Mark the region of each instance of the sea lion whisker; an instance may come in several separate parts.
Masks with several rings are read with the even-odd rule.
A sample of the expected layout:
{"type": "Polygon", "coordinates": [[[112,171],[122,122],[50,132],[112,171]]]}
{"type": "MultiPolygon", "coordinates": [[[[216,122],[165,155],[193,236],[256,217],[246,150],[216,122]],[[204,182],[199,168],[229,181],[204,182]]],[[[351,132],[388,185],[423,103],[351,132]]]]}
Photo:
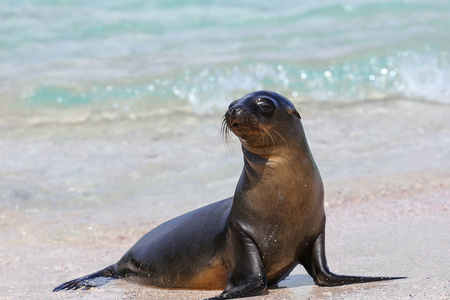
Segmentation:
{"type": "Polygon", "coordinates": [[[276,140],[273,135],[272,133],[273,129],[266,125],[261,122],[259,125],[259,127],[265,134],[262,135],[263,141],[263,145],[268,146],[272,145],[275,146],[276,144],[276,140]],[[270,143],[269,141],[270,139],[270,143]]]}
{"type": "Polygon", "coordinates": [[[269,139],[271,139],[273,143],[273,141],[271,137],[271,135],[268,129],[267,130],[267,126],[263,124],[263,123],[258,120],[257,128],[265,134],[261,134],[262,141],[264,146],[270,146],[269,139]]]}
{"type": "Polygon", "coordinates": [[[226,117],[226,115],[224,115],[222,122],[221,130],[223,139],[224,140],[224,144],[227,150],[231,153],[231,148],[229,140],[230,136],[229,135],[230,129],[227,122],[226,117]]]}
{"type": "Polygon", "coordinates": [[[281,138],[282,142],[283,141],[287,146],[288,144],[284,137],[276,130],[272,128],[272,131],[281,138]]]}
{"type": "Polygon", "coordinates": [[[273,137],[273,135],[272,135],[270,130],[264,126],[262,128],[263,130],[266,134],[264,136],[265,145],[268,146],[270,146],[269,138],[272,143],[272,145],[275,145],[275,141],[273,137]]]}
{"type": "Polygon", "coordinates": [[[222,121],[221,132],[223,136],[223,137],[226,141],[227,135],[228,127],[226,119],[224,118],[222,121]]]}

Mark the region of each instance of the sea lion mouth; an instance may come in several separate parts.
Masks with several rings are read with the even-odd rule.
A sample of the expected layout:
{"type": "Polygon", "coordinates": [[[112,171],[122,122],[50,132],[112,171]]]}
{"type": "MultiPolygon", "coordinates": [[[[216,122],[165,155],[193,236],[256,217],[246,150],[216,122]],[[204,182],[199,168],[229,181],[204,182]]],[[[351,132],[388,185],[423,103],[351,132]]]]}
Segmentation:
{"type": "Polygon", "coordinates": [[[235,119],[228,122],[227,126],[230,130],[234,132],[237,131],[243,131],[256,132],[254,133],[264,131],[260,128],[259,123],[258,123],[253,120],[245,120],[248,122],[243,122],[235,119]]]}
{"type": "Polygon", "coordinates": [[[229,128],[232,129],[238,129],[243,127],[244,125],[235,120],[233,120],[230,125],[229,128]]]}

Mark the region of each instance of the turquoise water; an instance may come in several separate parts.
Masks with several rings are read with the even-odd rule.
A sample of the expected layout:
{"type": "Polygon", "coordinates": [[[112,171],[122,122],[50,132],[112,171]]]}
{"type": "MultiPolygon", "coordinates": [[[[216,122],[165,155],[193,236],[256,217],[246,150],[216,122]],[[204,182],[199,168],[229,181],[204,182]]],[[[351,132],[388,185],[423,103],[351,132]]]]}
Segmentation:
{"type": "Polygon", "coordinates": [[[338,1],[286,1],[276,2],[246,1],[124,1],[53,1],[48,0],[20,1],[3,0],[0,6],[0,104],[9,107],[33,108],[54,107],[63,109],[74,106],[94,107],[98,110],[132,113],[153,105],[164,106],[171,103],[187,105],[200,114],[223,110],[230,101],[250,91],[258,89],[271,89],[298,100],[346,102],[401,97],[450,103],[450,61],[450,1],[345,1],[345,5],[338,1]]]}

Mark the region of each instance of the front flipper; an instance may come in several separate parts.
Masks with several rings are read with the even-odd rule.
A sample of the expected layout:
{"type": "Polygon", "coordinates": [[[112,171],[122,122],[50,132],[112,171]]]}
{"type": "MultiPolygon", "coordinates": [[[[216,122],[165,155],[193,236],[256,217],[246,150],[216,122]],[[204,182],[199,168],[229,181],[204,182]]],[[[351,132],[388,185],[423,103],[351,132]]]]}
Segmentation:
{"type": "Polygon", "coordinates": [[[230,224],[228,240],[228,256],[230,263],[230,272],[229,272],[227,284],[223,293],[218,296],[210,298],[207,300],[220,299],[230,299],[251,296],[263,292],[267,286],[267,279],[261,259],[260,251],[255,243],[239,226],[230,224]]]}
{"type": "Polygon", "coordinates": [[[301,262],[304,266],[308,272],[313,278],[316,285],[322,286],[335,286],[358,283],[399,279],[403,279],[408,277],[370,277],[352,276],[338,275],[334,274],[329,270],[325,254],[325,234],[323,231],[318,237],[315,242],[310,255],[307,260],[301,262]]]}

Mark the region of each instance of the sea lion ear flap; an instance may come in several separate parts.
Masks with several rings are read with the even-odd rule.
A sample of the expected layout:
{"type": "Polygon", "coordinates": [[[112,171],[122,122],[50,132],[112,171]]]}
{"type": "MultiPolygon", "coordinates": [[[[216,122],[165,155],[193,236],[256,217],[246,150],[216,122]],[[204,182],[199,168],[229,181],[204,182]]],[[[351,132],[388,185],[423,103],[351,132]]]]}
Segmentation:
{"type": "Polygon", "coordinates": [[[301,119],[301,117],[299,113],[297,112],[298,111],[292,108],[290,108],[289,111],[290,114],[295,116],[299,119],[301,119]]]}

